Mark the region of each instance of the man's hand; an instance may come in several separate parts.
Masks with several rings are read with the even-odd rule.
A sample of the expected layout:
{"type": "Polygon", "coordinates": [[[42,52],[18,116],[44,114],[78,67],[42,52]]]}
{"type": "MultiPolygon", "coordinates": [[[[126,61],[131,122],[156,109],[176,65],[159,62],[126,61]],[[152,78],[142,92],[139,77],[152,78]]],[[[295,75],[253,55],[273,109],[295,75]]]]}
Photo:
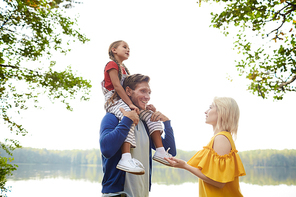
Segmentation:
{"type": "Polygon", "coordinates": [[[140,112],[139,108],[137,107],[133,104],[129,106],[131,110],[135,110],[138,115],[140,112]]]}
{"type": "Polygon", "coordinates": [[[135,125],[137,125],[139,121],[139,117],[136,111],[134,110],[130,111],[126,111],[122,108],[120,108],[120,110],[124,116],[125,116],[131,119],[135,125]]]}
{"type": "Polygon", "coordinates": [[[157,111],[153,113],[150,119],[152,121],[160,121],[165,122],[169,120],[169,118],[168,118],[160,112],[158,111],[157,111]]]}

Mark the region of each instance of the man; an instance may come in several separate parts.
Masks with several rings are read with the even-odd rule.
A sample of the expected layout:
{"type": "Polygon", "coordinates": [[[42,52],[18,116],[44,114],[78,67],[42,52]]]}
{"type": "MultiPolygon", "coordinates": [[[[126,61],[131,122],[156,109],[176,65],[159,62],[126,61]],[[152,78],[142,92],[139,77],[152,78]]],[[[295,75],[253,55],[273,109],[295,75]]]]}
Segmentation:
{"type": "MultiPolygon", "coordinates": [[[[103,197],[112,196],[143,197],[148,197],[151,186],[152,160],[151,153],[152,148],[155,149],[154,145],[148,134],[148,128],[145,122],[140,120],[138,114],[134,111],[126,111],[122,108],[120,109],[124,116],[121,122],[112,114],[107,112],[101,123],[100,134],[100,146],[102,154],[103,171],[104,173],[102,184],[102,189],[103,197]],[[137,146],[131,150],[132,157],[137,159],[144,165],[145,171],[145,175],[136,175],[122,171],[115,167],[121,158],[121,146],[127,136],[132,124],[136,124],[135,131],[135,135],[137,146]]],[[[151,92],[149,84],[150,78],[147,76],[137,74],[128,76],[123,83],[123,87],[129,97],[135,106],[142,110],[146,109],[146,105],[150,99],[150,94],[151,92]]],[[[176,155],[176,149],[173,131],[169,119],[161,113],[156,111],[151,117],[151,121],[162,121],[164,125],[164,130],[165,134],[162,138],[163,145],[165,149],[169,149],[169,153],[174,156],[176,155]]]]}

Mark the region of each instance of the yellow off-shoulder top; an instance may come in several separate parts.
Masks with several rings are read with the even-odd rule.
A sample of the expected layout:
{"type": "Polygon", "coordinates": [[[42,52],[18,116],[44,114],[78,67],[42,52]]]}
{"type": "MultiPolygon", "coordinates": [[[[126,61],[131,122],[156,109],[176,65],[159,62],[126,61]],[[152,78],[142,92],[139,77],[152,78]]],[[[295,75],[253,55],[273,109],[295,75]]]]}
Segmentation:
{"type": "Polygon", "coordinates": [[[191,166],[195,167],[201,170],[202,173],[209,178],[217,182],[226,183],[223,188],[218,188],[209,184],[204,182],[203,180],[199,179],[199,197],[239,197],[243,196],[241,193],[239,185],[239,176],[243,176],[246,175],[244,167],[238,154],[234,142],[230,133],[226,131],[222,131],[212,137],[211,141],[202,150],[197,152],[187,163],[191,166]],[[227,137],[231,144],[232,149],[230,153],[226,155],[221,156],[216,153],[213,148],[214,139],[218,135],[223,135],[227,137]]]}

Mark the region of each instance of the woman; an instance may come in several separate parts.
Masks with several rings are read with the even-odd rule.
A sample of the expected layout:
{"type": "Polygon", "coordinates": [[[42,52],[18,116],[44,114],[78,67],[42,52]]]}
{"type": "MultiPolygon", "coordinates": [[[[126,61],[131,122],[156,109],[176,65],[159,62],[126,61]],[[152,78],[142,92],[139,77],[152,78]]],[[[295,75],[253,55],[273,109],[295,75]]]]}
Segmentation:
{"type": "Polygon", "coordinates": [[[238,128],[239,114],[239,109],[235,100],[227,97],[215,97],[213,102],[205,113],[206,115],[206,123],[213,126],[214,135],[208,145],[204,147],[204,149],[198,152],[186,163],[185,161],[172,157],[166,159],[173,167],[185,169],[199,178],[199,197],[238,197],[242,196],[239,185],[239,176],[246,176],[244,168],[236,149],[232,136],[236,137],[238,128]]]}

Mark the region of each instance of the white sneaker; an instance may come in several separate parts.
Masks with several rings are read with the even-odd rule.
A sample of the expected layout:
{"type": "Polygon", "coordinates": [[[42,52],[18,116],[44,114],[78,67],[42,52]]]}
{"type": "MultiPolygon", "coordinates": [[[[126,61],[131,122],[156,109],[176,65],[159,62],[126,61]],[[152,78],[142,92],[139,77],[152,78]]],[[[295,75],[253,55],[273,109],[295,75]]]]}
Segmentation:
{"type": "Polygon", "coordinates": [[[153,161],[154,160],[168,166],[171,166],[169,162],[164,159],[164,157],[165,157],[169,158],[173,156],[167,152],[171,149],[169,147],[166,152],[162,153],[164,152],[159,153],[161,152],[157,151],[156,151],[153,157],[153,161]]]}
{"type": "Polygon", "coordinates": [[[133,159],[127,159],[123,160],[121,159],[117,165],[116,168],[123,171],[131,173],[137,175],[141,175],[145,173],[144,167],[142,163],[136,159],[132,158],[133,159]]]}

